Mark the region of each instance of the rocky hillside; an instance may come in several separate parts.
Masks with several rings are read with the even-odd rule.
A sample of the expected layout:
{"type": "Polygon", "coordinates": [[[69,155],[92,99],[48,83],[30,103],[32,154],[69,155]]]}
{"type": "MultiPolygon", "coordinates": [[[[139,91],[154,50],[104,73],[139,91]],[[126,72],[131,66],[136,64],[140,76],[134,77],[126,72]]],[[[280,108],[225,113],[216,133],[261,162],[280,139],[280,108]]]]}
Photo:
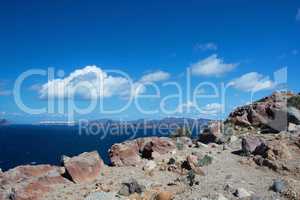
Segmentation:
{"type": "Polygon", "coordinates": [[[252,104],[240,107],[233,111],[229,116],[226,123],[231,123],[236,126],[243,127],[253,127],[259,129],[263,132],[273,132],[278,133],[278,132],[287,130],[289,127],[292,128],[300,124],[300,94],[297,95],[290,92],[284,93],[275,93],[268,97],[262,99],[252,104]]]}
{"type": "Polygon", "coordinates": [[[142,138],[113,145],[109,151],[112,166],[106,166],[97,152],[84,153],[72,158],[62,156],[62,166],[39,165],[31,166],[20,166],[5,172],[0,172],[0,200],[138,200],[239,200],[270,200],[281,199],[300,200],[300,128],[297,115],[299,111],[298,103],[299,95],[288,93],[276,93],[251,105],[244,106],[234,111],[224,123],[221,121],[211,122],[196,141],[186,137],[175,136],[171,138],[155,137],[142,138]],[[282,120],[285,114],[287,121],[275,127],[270,121],[282,120]]]}

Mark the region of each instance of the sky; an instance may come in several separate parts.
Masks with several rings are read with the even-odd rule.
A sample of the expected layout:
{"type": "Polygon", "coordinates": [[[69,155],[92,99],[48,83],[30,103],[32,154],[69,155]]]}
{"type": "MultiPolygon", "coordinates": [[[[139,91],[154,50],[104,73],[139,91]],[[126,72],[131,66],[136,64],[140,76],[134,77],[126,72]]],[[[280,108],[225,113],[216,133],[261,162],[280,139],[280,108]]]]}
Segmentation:
{"type": "Polygon", "coordinates": [[[153,119],[171,116],[183,117],[223,119],[237,106],[243,105],[267,95],[283,87],[296,92],[300,92],[299,78],[300,70],[300,0],[257,1],[253,0],[203,1],[157,1],[108,1],[52,0],[46,1],[30,0],[26,1],[1,1],[0,20],[0,118],[5,118],[14,123],[36,123],[42,121],[65,121],[70,113],[74,114],[74,120],[110,118],[124,120],[131,120],[143,118],[153,119]],[[102,111],[99,105],[85,113],[76,111],[89,107],[90,103],[101,99],[102,111]],[[24,105],[33,109],[47,109],[36,113],[29,112],[20,106],[20,98],[24,105]],[[25,72],[33,72],[32,69],[39,70],[18,84],[25,72]],[[179,85],[181,91],[180,100],[170,97],[178,93],[175,83],[179,85]],[[131,99],[130,105],[118,112],[110,113],[104,111],[122,109],[131,99]],[[16,89],[20,85],[20,95],[16,95],[16,89]],[[193,99],[195,91],[201,97],[193,99]],[[225,93],[222,85],[226,86],[225,93]],[[53,77],[49,76],[53,70],[53,77]],[[98,83],[100,77],[102,85],[98,83]]]}

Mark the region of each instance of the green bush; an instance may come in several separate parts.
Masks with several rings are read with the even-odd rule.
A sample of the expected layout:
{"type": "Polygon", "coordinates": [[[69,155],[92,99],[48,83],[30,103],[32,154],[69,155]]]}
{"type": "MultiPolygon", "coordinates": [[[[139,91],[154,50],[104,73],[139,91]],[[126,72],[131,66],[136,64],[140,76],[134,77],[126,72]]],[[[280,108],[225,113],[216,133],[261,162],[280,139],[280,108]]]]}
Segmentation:
{"type": "Polygon", "coordinates": [[[201,159],[199,159],[198,164],[200,166],[207,166],[211,164],[213,159],[211,156],[206,155],[201,159]]]}

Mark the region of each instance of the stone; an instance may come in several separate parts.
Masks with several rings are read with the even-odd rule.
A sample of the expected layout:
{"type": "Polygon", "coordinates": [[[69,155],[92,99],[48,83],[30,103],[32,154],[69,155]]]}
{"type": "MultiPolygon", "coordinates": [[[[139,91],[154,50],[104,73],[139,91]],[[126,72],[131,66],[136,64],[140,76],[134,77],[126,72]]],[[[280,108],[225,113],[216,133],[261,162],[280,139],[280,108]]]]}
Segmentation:
{"type": "Polygon", "coordinates": [[[186,168],[193,170],[196,174],[204,176],[205,174],[203,170],[201,168],[198,163],[198,157],[194,155],[191,155],[187,156],[187,161],[188,167],[186,168]]]}
{"type": "Polygon", "coordinates": [[[238,188],[235,192],[234,195],[239,198],[246,198],[251,196],[251,195],[246,189],[242,188],[238,188]]]}
{"type": "Polygon", "coordinates": [[[232,135],[231,137],[230,135],[229,141],[230,143],[234,142],[238,140],[238,137],[234,135],[232,135]]]}
{"type": "Polygon", "coordinates": [[[139,152],[139,146],[137,142],[138,141],[129,141],[121,143],[112,145],[111,149],[109,151],[109,155],[111,162],[112,165],[115,166],[119,167],[124,166],[136,166],[140,164],[141,162],[141,158],[139,152]]]}
{"type": "Polygon", "coordinates": [[[280,159],[287,160],[292,159],[292,155],[289,149],[287,144],[284,141],[280,140],[273,140],[267,143],[267,145],[268,149],[266,153],[266,157],[270,160],[276,160],[280,159]]]}
{"type": "Polygon", "coordinates": [[[176,149],[176,147],[172,139],[164,137],[145,137],[147,138],[142,138],[121,143],[112,145],[111,149],[109,151],[109,155],[112,165],[120,167],[123,166],[139,166],[142,162],[142,158],[150,160],[164,154],[171,153],[176,149]]]}
{"type": "Polygon", "coordinates": [[[121,198],[116,197],[116,194],[114,193],[97,192],[96,192],[94,193],[93,193],[87,196],[84,200],[120,200],[121,198]]]}
{"type": "Polygon", "coordinates": [[[137,181],[134,179],[133,179],[128,182],[124,183],[122,183],[122,186],[119,192],[117,193],[124,196],[128,196],[135,193],[141,194],[144,190],[145,192],[145,187],[141,185],[139,185],[137,181]]]}
{"type": "Polygon", "coordinates": [[[36,165],[34,166],[28,165],[24,166],[20,166],[10,170],[3,173],[1,184],[2,187],[7,188],[12,188],[11,191],[7,191],[7,195],[9,199],[18,200],[42,200],[45,194],[47,194],[54,190],[54,189],[60,185],[70,184],[71,182],[62,176],[64,172],[64,168],[48,165],[36,165]]]}
{"type": "Polygon", "coordinates": [[[259,196],[255,195],[252,195],[250,199],[251,200],[263,200],[263,198],[259,196]]]}
{"type": "Polygon", "coordinates": [[[150,171],[154,170],[157,166],[156,162],[152,160],[149,161],[148,160],[143,168],[144,171],[150,171]]]}
{"type": "Polygon", "coordinates": [[[216,199],[219,200],[229,200],[222,194],[218,194],[216,199]]]}
{"type": "Polygon", "coordinates": [[[172,200],[173,198],[173,194],[170,192],[165,191],[163,192],[158,193],[155,199],[156,200],[172,200]]]}
{"type": "Polygon", "coordinates": [[[276,192],[280,193],[283,192],[284,188],[285,190],[285,182],[283,180],[279,179],[278,179],[274,181],[272,187],[273,191],[276,192]]]}
{"type": "Polygon", "coordinates": [[[243,138],[242,139],[242,144],[241,142],[242,147],[242,151],[247,154],[251,154],[254,153],[259,146],[263,145],[263,144],[262,140],[257,137],[253,136],[248,136],[243,138]]]}
{"type": "Polygon", "coordinates": [[[220,121],[214,121],[209,124],[207,128],[206,127],[198,137],[198,141],[199,141],[205,144],[214,143],[222,143],[221,139],[222,135],[222,129],[223,123],[220,121]]]}
{"type": "Polygon", "coordinates": [[[291,132],[296,132],[298,130],[297,125],[293,123],[289,123],[288,127],[288,131],[291,132]]]}
{"type": "Polygon", "coordinates": [[[95,180],[100,174],[101,170],[104,166],[103,160],[100,157],[97,151],[92,151],[94,152],[83,153],[77,156],[63,160],[63,166],[65,167],[66,171],[66,175],[71,178],[72,181],[76,183],[82,183],[91,182],[95,180]]]}

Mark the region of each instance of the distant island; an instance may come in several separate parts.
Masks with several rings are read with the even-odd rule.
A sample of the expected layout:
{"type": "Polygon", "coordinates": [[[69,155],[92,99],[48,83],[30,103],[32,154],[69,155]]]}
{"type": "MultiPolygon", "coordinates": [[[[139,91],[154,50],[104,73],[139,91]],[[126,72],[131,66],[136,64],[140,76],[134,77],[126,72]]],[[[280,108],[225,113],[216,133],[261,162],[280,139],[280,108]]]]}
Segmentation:
{"type": "Polygon", "coordinates": [[[0,126],[3,125],[8,125],[10,123],[5,119],[0,119],[0,126]]]}

